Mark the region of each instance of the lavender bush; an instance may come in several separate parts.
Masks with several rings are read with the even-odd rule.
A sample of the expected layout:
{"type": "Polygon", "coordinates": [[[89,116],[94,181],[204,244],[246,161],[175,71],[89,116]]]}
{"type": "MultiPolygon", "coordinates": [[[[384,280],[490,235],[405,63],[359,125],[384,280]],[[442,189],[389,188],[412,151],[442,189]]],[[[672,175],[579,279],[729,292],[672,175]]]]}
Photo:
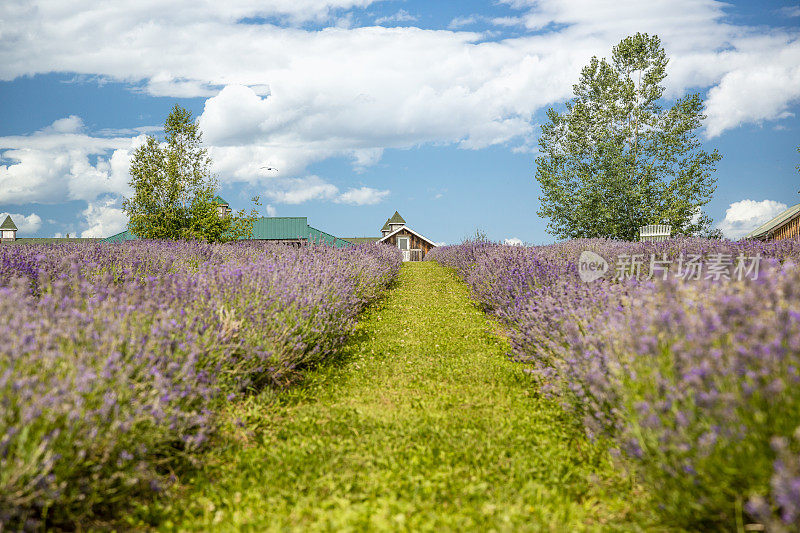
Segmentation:
{"type": "Polygon", "coordinates": [[[545,392],[562,398],[566,407],[581,417],[590,435],[611,437],[623,458],[654,497],[654,503],[666,524],[691,529],[734,528],[739,520],[757,521],[776,530],[797,531],[800,527],[800,442],[794,438],[800,423],[800,241],[766,243],[677,239],[658,243],[579,240],[544,247],[515,247],[479,242],[435,249],[428,257],[456,269],[472,288],[477,300],[509,326],[514,358],[531,364],[545,392]],[[665,273],[654,269],[651,279],[647,260],[640,276],[614,279],[614,257],[637,254],[676,262],[695,253],[705,257],[719,253],[731,256],[760,257],[760,270],[742,279],[678,279],[676,266],[665,273]],[[578,277],[577,259],[583,250],[591,250],[606,258],[613,271],[589,284],[578,277]]]}
{"type": "Polygon", "coordinates": [[[67,527],[97,517],[105,517],[129,503],[132,497],[154,495],[169,484],[176,471],[190,465],[216,428],[214,404],[265,384],[286,384],[305,367],[332,355],[346,338],[363,306],[379,295],[400,269],[399,252],[377,244],[342,250],[320,247],[296,248],[264,244],[211,245],[196,243],[141,242],[115,245],[0,246],[0,524],[26,529],[47,524],[67,527]]]}

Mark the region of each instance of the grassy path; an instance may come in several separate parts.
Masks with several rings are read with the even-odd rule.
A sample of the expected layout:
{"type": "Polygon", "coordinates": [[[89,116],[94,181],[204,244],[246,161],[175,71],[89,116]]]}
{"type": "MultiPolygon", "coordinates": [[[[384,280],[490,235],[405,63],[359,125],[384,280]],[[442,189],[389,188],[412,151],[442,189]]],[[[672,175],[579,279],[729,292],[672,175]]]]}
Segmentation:
{"type": "Polygon", "coordinates": [[[311,373],[303,385],[282,393],[267,392],[231,408],[231,417],[242,419],[243,425],[230,424],[228,445],[214,453],[201,473],[187,485],[185,497],[161,509],[163,529],[216,530],[524,530],[629,530],[635,527],[626,520],[632,494],[599,450],[589,443],[561,409],[538,396],[522,366],[506,361],[507,343],[493,333],[495,326],[470,302],[468,289],[451,273],[435,263],[405,264],[397,286],[381,304],[367,313],[339,362],[311,373]]]}

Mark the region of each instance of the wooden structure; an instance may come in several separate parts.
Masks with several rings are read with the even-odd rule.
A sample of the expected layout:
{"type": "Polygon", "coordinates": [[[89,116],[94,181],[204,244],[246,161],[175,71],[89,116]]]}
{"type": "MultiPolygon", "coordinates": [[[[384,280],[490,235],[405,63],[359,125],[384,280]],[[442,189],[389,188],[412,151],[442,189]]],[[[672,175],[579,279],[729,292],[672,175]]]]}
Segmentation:
{"type": "Polygon", "coordinates": [[[403,225],[385,236],[379,241],[399,248],[403,256],[403,261],[422,261],[427,253],[436,246],[432,241],[403,225]]]}
{"type": "Polygon", "coordinates": [[[232,211],[228,203],[224,199],[219,196],[215,196],[211,201],[217,205],[217,211],[220,218],[224,218],[231,215],[232,211]]]}
{"type": "Polygon", "coordinates": [[[796,238],[800,237],[800,204],[796,204],[761,226],[746,236],[746,238],[756,239],[764,241],[796,238]]]}
{"type": "Polygon", "coordinates": [[[16,239],[16,234],[18,230],[17,226],[14,223],[10,215],[7,215],[5,219],[0,226],[0,242],[14,242],[16,239]]]}
{"type": "Polygon", "coordinates": [[[647,225],[639,228],[639,240],[642,242],[652,242],[663,241],[669,239],[671,235],[671,225],[647,225]]]}
{"type": "Polygon", "coordinates": [[[434,242],[408,227],[405,221],[396,210],[393,216],[388,219],[381,229],[381,237],[346,237],[344,239],[355,244],[359,244],[375,242],[385,243],[398,248],[401,252],[403,257],[403,261],[422,261],[427,253],[437,245],[434,242]]]}

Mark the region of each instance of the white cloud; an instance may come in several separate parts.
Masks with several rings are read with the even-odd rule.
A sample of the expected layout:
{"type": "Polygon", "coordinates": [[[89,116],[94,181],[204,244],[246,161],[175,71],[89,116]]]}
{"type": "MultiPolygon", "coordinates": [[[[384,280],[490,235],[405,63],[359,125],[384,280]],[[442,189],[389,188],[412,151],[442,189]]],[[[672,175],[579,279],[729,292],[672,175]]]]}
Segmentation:
{"type": "Polygon", "coordinates": [[[377,164],[380,160],[384,152],[383,148],[371,148],[367,149],[361,149],[353,150],[352,154],[354,168],[358,171],[362,171],[371,166],[377,164]]]}
{"type": "MultiPolygon", "coordinates": [[[[145,136],[141,134],[131,137],[95,137],[85,133],[73,133],[85,129],[79,117],[69,116],[33,134],[24,136],[0,137],[0,153],[9,164],[0,166],[0,203],[58,203],[68,200],[82,200],[88,202],[83,214],[86,226],[85,236],[107,236],[121,230],[126,223],[121,211],[115,203],[121,196],[132,194],[128,185],[130,161],[134,150],[144,142],[145,136]]],[[[265,196],[279,203],[297,204],[313,200],[333,201],[355,205],[370,205],[382,201],[390,192],[367,187],[352,188],[343,193],[334,185],[317,176],[302,176],[304,164],[336,154],[332,148],[315,150],[314,146],[283,146],[278,149],[252,144],[228,146],[230,136],[237,133],[225,129],[223,120],[210,113],[204,123],[211,132],[210,138],[222,146],[210,146],[215,170],[224,176],[224,181],[246,181],[266,191],[265,196]],[[280,170],[275,172],[264,170],[265,163],[280,170]]],[[[357,165],[372,165],[380,159],[382,149],[365,149],[339,151],[352,157],[357,165]]],[[[247,97],[254,94],[250,89],[233,87],[221,94],[247,97]]],[[[275,208],[269,204],[266,209],[268,216],[274,216],[275,208]]],[[[242,120],[247,120],[247,113],[241,113],[242,120]]],[[[250,103],[261,102],[257,96],[250,103]]],[[[238,120],[234,112],[230,120],[238,120]]],[[[212,112],[214,102],[210,101],[212,112]]]]}
{"type": "Polygon", "coordinates": [[[524,24],[524,20],[520,17],[496,17],[491,19],[491,23],[498,26],[516,26],[524,24]]]}
{"type": "Polygon", "coordinates": [[[293,204],[298,204],[313,200],[333,200],[338,194],[338,188],[332,184],[326,182],[319,177],[314,175],[302,178],[293,178],[277,180],[273,181],[271,188],[267,190],[265,194],[269,197],[280,203],[293,204]]]}
{"type": "Polygon", "coordinates": [[[776,11],[780,14],[789,18],[793,18],[800,17],[800,6],[785,6],[776,11]]]}
{"type": "Polygon", "coordinates": [[[128,222],[128,218],[119,206],[120,204],[118,198],[105,198],[95,202],[90,202],[88,206],[82,213],[89,228],[80,233],[82,238],[98,237],[108,237],[124,230],[128,222]]]}
{"type": "Polygon", "coordinates": [[[645,2],[633,0],[503,0],[507,5],[528,11],[520,18],[529,30],[540,31],[552,24],[566,25],[566,29],[546,35],[559,35],[579,47],[603,44],[603,49],[591,53],[608,58],[611,46],[624,36],[640,31],[660,35],[670,58],[666,83],[668,95],[675,97],[699,88],[711,87],[707,101],[707,136],[713,137],[739,125],[784,117],[786,107],[800,98],[800,84],[797,80],[800,61],[800,33],[797,29],[785,30],[770,30],[759,27],[736,26],[728,23],[726,10],[734,7],[716,0],[656,0],[645,2]]]}
{"type": "MultiPolygon", "coordinates": [[[[491,42],[482,33],[393,27],[303,29],[297,25],[306,20],[334,24],[353,20],[349,9],[367,7],[374,0],[236,0],[221,2],[179,0],[171,3],[79,0],[66,4],[42,0],[21,8],[0,4],[0,80],[56,71],[130,83],[155,96],[208,96],[200,121],[222,182],[242,181],[261,186],[274,177],[259,168],[267,162],[278,168],[280,179],[303,179],[308,165],[332,157],[351,157],[356,170],[378,163],[385,148],[410,148],[428,143],[453,144],[469,150],[508,143],[515,150],[528,150],[538,130],[530,118],[544,107],[568,99],[580,71],[592,55],[607,56],[619,39],[638,30],[660,35],[670,57],[668,91],[673,97],[690,90],[709,88],[707,132],[712,137],[738,125],[780,118],[800,96],[800,29],[775,30],[731,25],[726,15],[727,4],[713,0],[506,0],[520,15],[493,20],[498,25],[522,24],[531,34],[491,42]],[[243,19],[260,17],[272,22],[264,24],[239,23],[243,19]]],[[[88,138],[80,118],[71,116],[32,136],[0,138],[0,150],[17,164],[0,168],[0,202],[53,201],[57,198],[96,199],[98,195],[124,190],[126,180],[114,171],[112,152],[122,159],[130,152],[132,139],[88,138]],[[42,148],[45,138],[61,142],[61,148],[42,148]],[[91,164],[96,155],[105,163],[91,164]]],[[[334,198],[330,184],[315,192],[317,198],[334,198]]],[[[284,181],[284,198],[300,199],[284,181]]],[[[453,29],[472,21],[452,20],[453,29]]]]}
{"type": "MultiPolygon", "coordinates": [[[[265,195],[278,203],[293,204],[299,204],[315,200],[330,201],[352,205],[372,205],[382,202],[391,192],[387,190],[379,190],[369,187],[351,188],[343,193],[334,185],[315,175],[297,178],[277,178],[267,182],[265,195]]],[[[267,206],[268,216],[275,216],[269,213],[273,206],[267,206]]]]}
{"type": "Polygon", "coordinates": [[[736,70],[725,75],[719,84],[709,91],[706,113],[709,118],[708,135],[714,137],[729,129],[744,123],[785,118],[792,115],[788,112],[789,105],[800,100],[800,46],[795,46],[784,51],[771,61],[761,66],[736,70]],[[790,61],[794,61],[794,69],[784,66],[790,61]],[[787,60],[782,59],[782,55],[792,56],[787,60]]]}
{"type": "Polygon", "coordinates": [[[155,134],[163,132],[163,126],[159,125],[160,126],[143,126],[132,128],[104,128],[97,131],[95,135],[102,137],[109,137],[138,136],[141,134],[155,134]]]}
{"type": "Polygon", "coordinates": [[[35,213],[25,215],[18,213],[14,213],[0,212],[0,222],[4,221],[6,217],[10,215],[14,223],[18,229],[17,237],[19,238],[24,237],[37,232],[42,227],[42,220],[40,216],[35,213]]]}
{"type": "Polygon", "coordinates": [[[787,205],[779,202],[770,200],[756,201],[749,199],[745,199],[731,204],[726,211],[725,218],[716,226],[722,231],[724,236],[731,239],[735,239],[743,237],[752,231],[773,218],[786,209],[787,205]]]}
{"type": "Polygon", "coordinates": [[[84,133],[77,133],[84,127],[80,117],[71,116],[56,121],[50,126],[30,135],[0,137],[0,156],[9,163],[0,166],[0,203],[56,203],[68,200],[82,200],[91,201],[106,193],[123,194],[128,192],[128,170],[133,150],[143,142],[144,137],[123,138],[117,137],[110,138],[92,137],[84,133]]]}
{"type": "Polygon", "coordinates": [[[273,217],[277,216],[277,211],[275,207],[270,204],[268,204],[265,209],[267,217],[273,217]]]}
{"type": "Polygon", "coordinates": [[[418,17],[409,13],[409,12],[401,8],[399,11],[392,15],[381,17],[376,19],[375,23],[379,25],[381,24],[397,22],[412,22],[418,20],[418,17]]]}
{"type": "Polygon", "coordinates": [[[82,119],[75,115],[70,115],[70,116],[54,121],[51,126],[47,127],[44,131],[50,132],[51,131],[57,133],[77,133],[84,129],[84,124],[82,119]]]}
{"type": "Polygon", "coordinates": [[[448,29],[458,29],[475,24],[480,19],[474,15],[467,16],[457,17],[451,20],[451,21],[448,25],[448,29]]]}
{"type": "Polygon", "coordinates": [[[338,203],[342,203],[354,205],[374,205],[381,202],[387,198],[390,193],[390,190],[379,190],[368,187],[362,187],[357,189],[352,188],[338,196],[335,201],[338,203]]]}
{"type": "Polygon", "coordinates": [[[504,244],[514,246],[519,246],[523,245],[523,241],[521,239],[514,237],[510,237],[512,238],[508,238],[504,239],[504,244]]]}

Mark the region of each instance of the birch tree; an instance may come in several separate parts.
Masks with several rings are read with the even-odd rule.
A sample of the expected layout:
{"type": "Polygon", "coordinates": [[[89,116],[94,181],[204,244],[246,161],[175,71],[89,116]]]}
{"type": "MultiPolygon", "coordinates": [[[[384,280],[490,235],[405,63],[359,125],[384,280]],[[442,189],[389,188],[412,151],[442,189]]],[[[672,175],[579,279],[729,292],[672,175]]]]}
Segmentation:
{"type": "MultiPolygon", "coordinates": [[[[252,232],[252,225],[257,216],[257,212],[220,215],[214,200],[217,183],[211,172],[212,161],[202,143],[202,133],[190,112],[176,104],[166,119],[164,130],[166,142],[160,143],[153,136],[148,136],[145,143],[135,151],[130,168],[130,185],[134,192],[132,197],[124,200],[123,208],[129,217],[129,230],[140,238],[155,239],[182,239],[218,242],[249,236],[252,232]]],[[[258,206],[258,198],[253,198],[254,203],[258,206]]]]}

